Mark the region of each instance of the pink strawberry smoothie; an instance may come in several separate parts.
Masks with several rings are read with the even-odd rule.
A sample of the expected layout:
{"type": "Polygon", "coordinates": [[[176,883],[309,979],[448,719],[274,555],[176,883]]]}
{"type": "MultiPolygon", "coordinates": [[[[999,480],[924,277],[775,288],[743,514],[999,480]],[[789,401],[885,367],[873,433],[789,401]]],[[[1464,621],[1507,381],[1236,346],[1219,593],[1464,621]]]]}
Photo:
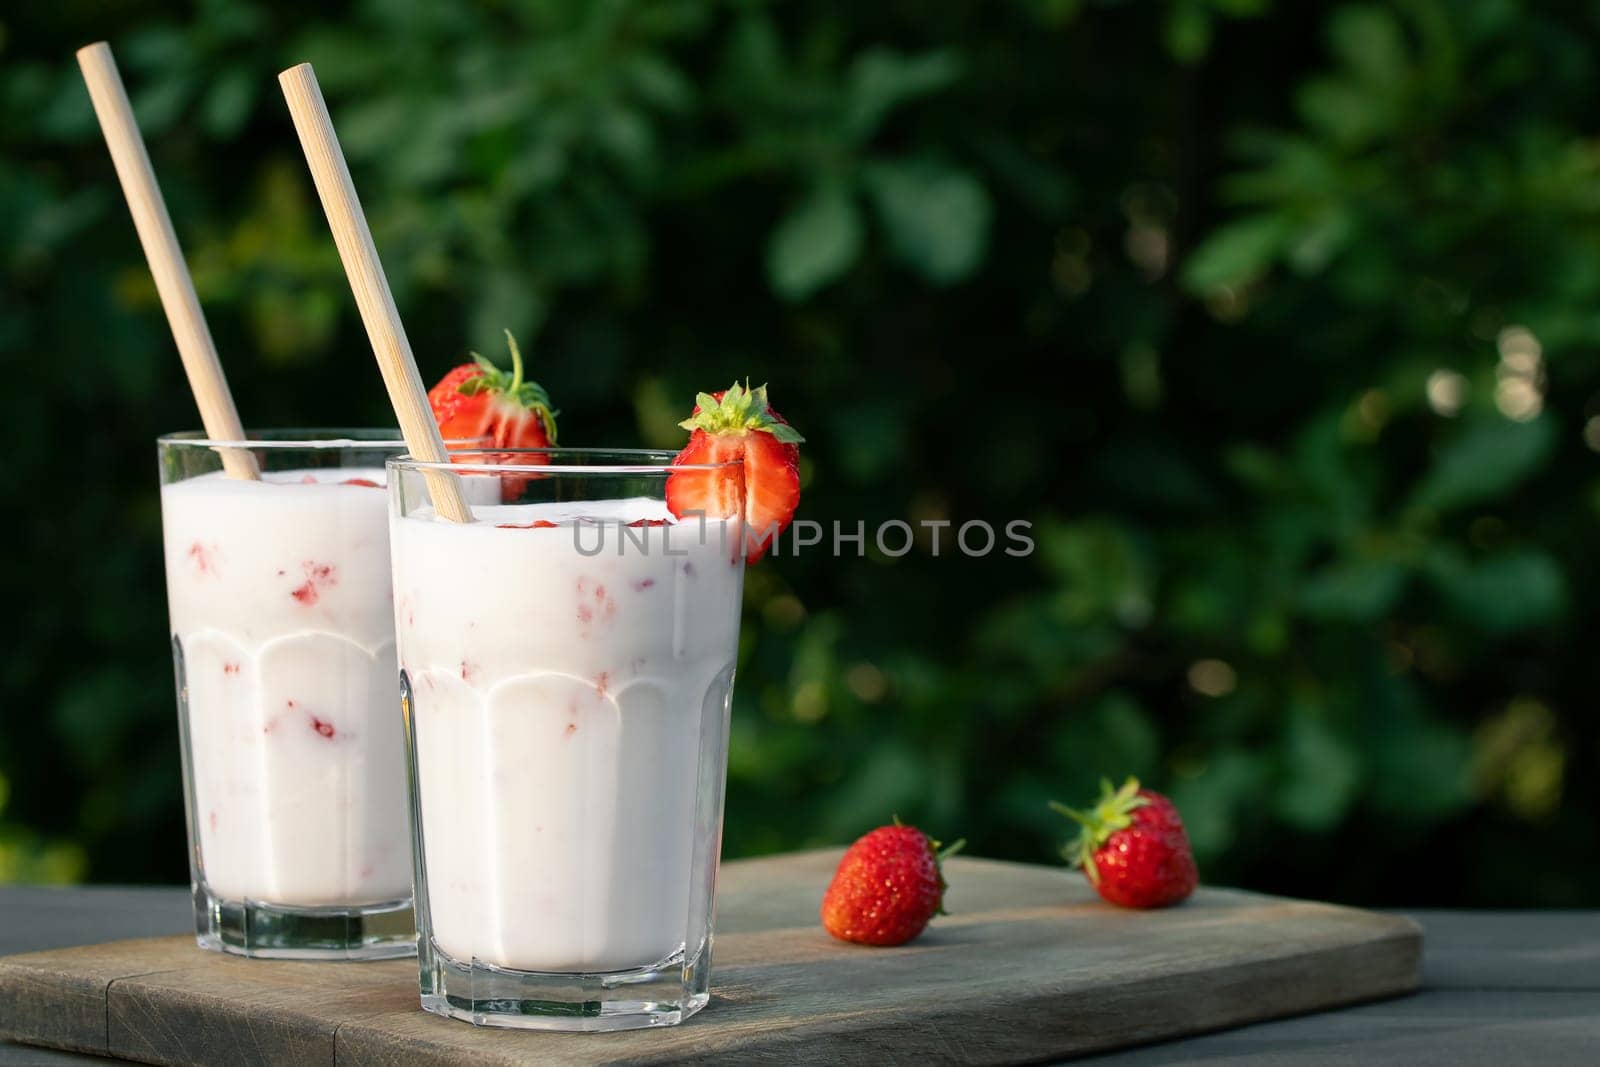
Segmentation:
{"type": "Polygon", "coordinates": [[[224,900],[303,906],[371,904],[409,899],[411,868],[387,536],[387,501],[382,470],[330,469],[267,474],[259,483],[208,474],[164,486],[161,494],[171,633],[180,650],[182,701],[198,871],[213,893],[224,900]]]}
{"type": "Polygon", "coordinates": [[[719,847],[721,795],[744,566],[737,523],[674,524],[663,503],[642,499],[475,508],[473,524],[450,524],[425,514],[392,519],[397,638],[414,717],[416,786],[427,895],[419,901],[418,929],[454,959],[529,971],[602,972],[647,966],[705,943],[715,861],[695,852],[719,847]],[[605,549],[585,557],[576,545],[605,549]],[[592,519],[606,524],[603,543],[592,519]]]}

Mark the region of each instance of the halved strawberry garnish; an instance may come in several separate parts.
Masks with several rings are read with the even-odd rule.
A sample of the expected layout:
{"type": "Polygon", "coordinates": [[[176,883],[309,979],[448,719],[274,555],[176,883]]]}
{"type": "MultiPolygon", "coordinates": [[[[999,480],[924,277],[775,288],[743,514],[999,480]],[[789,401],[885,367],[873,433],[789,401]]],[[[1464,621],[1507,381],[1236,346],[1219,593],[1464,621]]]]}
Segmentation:
{"type": "Polygon", "coordinates": [[[473,362],[452,368],[429,392],[428,398],[442,436],[447,439],[489,438],[493,448],[543,448],[553,446],[557,437],[555,414],[546,391],[537,383],[523,378],[523,361],[515,338],[505,331],[513,367],[509,374],[481,355],[472,352],[473,362]]]}
{"type": "Polygon", "coordinates": [[[742,517],[745,525],[745,558],[749,563],[761,559],[774,537],[790,524],[799,500],[798,446],[805,439],[769,406],[766,385],[752,390],[736,383],[727,390],[713,394],[698,393],[695,411],[679,425],[691,431],[690,441],[674,460],[674,465],[711,465],[743,461],[743,493],[741,498],[739,480],[721,471],[674,471],[668,478],[665,493],[667,506],[679,519],[699,513],[708,518],[742,517]]]}
{"type": "MultiPolygon", "coordinates": [[[[521,352],[511,332],[505,331],[512,362],[509,374],[481,355],[472,352],[473,362],[452,368],[428,393],[429,402],[443,439],[486,439],[486,448],[546,448],[554,445],[557,437],[555,414],[546,391],[538,383],[524,379],[521,352]]],[[[543,464],[545,457],[520,456],[466,456],[465,460],[516,462],[531,465],[543,464]]],[[[502,478],[502,499],[514,502],[525,479],[517,475],[502,478]]]]}

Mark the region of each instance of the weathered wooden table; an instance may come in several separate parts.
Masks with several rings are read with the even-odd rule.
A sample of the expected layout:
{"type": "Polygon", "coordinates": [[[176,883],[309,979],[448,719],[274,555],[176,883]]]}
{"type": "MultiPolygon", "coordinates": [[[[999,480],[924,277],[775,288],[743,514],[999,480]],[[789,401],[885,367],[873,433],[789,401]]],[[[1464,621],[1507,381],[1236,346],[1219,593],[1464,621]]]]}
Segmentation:
{"type": "MultiPolygon", "coordinates": [[[[1176,1041],[1079,1061],[1091,1064],[1353,1064],[1600,1063],[1600,913],[1473,913],[1421,912],[1414,915],[1427,931],[1423,991],[1412,996],[1176,1041]]],[[[188,899],[181,889],[41,889],[0,886],[0,954],[186,931],[189,927],[188,899]]],[[[106,1062],[76,1055],[0,1043],[0,1065],[106,1062]]]]}

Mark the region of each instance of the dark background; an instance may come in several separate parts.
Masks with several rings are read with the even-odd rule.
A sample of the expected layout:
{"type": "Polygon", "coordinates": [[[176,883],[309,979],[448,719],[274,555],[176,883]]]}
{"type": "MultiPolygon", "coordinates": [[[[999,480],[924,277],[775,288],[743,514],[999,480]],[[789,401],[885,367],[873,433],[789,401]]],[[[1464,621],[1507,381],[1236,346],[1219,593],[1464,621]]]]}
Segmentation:
{"type": "Polygon", "coordinates": [[[426,378],[514,330],[559,407],[564,444],[677,446],[692,394],[750,375],[805,434],[803,518],[1033,521],[1034,556],[779,557],[750,570],[729,785],[726,856],[845,841],[896,813],[979,854],[1049,862],[1067,829],[1045,800],[1086,801],[1100,775],[1139,774],[1181,804],[1208,881],[1347,901],[1419,905],[1586,905],[1600,898],[1595,718],[1600,418],[1600,17],[1540,3],[1034,0],[836,2],[144,3],[14,4],[0,19],[0,355],[8,394],[0,421],[9,633],[0,652],[0,880],[177,881],[186,873],[152,438],[198,422],[72,54],[100,37],[115,49],[247,426],[389,423],[385,399],[274,78],[294,61],[314,61],[426,378]]]}

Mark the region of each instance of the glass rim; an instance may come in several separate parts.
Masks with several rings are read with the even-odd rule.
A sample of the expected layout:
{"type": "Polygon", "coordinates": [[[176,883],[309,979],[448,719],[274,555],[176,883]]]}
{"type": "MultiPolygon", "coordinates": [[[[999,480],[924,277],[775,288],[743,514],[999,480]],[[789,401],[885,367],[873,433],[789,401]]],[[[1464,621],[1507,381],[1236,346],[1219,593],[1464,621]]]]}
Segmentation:
{"type": "Polygon", "coordinates": [[[208,437],[204,430],[191,430],[166,433],[157,437],[157,444],[162,447],[333,450],[356,448],[393,448],[404,449],[406,445],[398,429],[390,427],[298,427],[258,430],[245,430],[245,439],[217,439],[208,437]]]}
{"type": "Polygon", "coordinates": [[[466,474],[650,476],[690,471],[711,472],[742,466],[741,460],[733,459],[721,463],[679,464],[673,462],[679,453],[673,450],[563,447],[549,448],[470,448],[451,451],[455,460],[443,462],[421,461],[408,454],[391,457],[386,461],[386,468],[424,473],[434,471],[466,474]],[[460,457],[544,456],[556,461],[563,457],[583,457],[602,462],[549,463],[461,462],[460,457]]]}

